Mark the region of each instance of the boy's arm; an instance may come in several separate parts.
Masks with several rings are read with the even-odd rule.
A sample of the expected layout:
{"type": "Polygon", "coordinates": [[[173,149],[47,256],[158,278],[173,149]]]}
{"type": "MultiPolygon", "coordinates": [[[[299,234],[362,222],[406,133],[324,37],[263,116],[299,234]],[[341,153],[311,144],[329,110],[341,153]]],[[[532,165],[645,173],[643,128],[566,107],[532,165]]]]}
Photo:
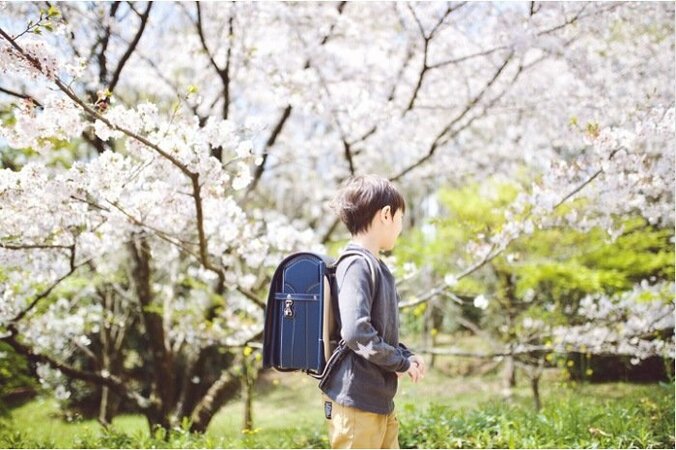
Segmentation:
{"type": "Polygon", "coordinates": [[[345,271],[344,276],[338,290],[339,301],[338,302],[342,326],[341,335],[348,347],[364,358],[388,371],[397,372],[406,372],[411,364],[401,347],[394,347],[385,342],[372,325],[370,313],[373,300],[369,265],[360,256],[351,261],[345,271]]]}
{"type": "MultiPolygon", "coordinates": [[[[407,346],[400,342],[398,345],[402,350],[403,353],[406,358],[408,358],[415,355],[407,348],[407,346]]],[[[397,299],[397,304],[401,303],[401,299],[398,292],[396,293],[397,299]]]]}
{"type": "Polygon", "coordinates": [[[402,351],[403,355],[407,358],[414,355],[403,343],[400,343],[398,344],[402,351]]]}

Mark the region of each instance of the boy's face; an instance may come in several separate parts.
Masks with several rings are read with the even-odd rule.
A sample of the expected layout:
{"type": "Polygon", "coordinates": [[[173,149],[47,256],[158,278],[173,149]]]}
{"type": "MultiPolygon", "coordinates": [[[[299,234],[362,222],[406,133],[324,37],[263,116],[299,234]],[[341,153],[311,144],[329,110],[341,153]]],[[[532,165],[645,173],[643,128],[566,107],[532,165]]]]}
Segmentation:
{"type": "Polygon", "coordinates": [[[403,228],[403,211],[400,207],[393,216],[390,209],[386,206],[384,213],[383,229],[384,233],[383,240],[383,250],[389,251],[393,249],[397,239],[403,228]]]}

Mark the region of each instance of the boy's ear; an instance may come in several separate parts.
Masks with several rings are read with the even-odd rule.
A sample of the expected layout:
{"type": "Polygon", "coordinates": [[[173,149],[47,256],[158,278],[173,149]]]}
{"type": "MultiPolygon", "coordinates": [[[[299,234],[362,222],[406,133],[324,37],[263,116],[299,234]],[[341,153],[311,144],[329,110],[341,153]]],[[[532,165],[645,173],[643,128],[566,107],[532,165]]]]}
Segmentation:
{"type": "Polygon", "coordinates": [[[392,216],[391,211],[391,207],[388,205],[387,205],[380,210],[381,217],[383,220],[387,220],[387,218],[392,216]]]}

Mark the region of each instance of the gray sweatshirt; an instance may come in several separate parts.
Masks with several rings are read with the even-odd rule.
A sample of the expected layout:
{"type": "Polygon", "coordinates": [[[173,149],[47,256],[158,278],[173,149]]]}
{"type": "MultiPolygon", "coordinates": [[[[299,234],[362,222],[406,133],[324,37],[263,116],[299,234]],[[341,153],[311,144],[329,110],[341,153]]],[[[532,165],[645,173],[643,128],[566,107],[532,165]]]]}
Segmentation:
{"type": "Polygon", "coordinates": [[[394,409],[393,399],[397,390],[398,378],[395,372],[406,372],[411,364],[407,358],[413,354],[403,345],[398,342],[399,319],[398,312],[399,295],[396,290],[394,277],[383,262],[362,246],[350,242],[345,250],[358,250],[370,258],[376,271],[375,277],[376,283],[375,294],[372,290],[372,281],[369,266],[366,260],[360,256],[349,256],[340,261],[336,271],[339,311],[342,325],[341,336],[349,348],[346,355],[332,371],[326,381],[320,386],[325,394],[339,404],[379,414],[390,414],[394,409]]]}

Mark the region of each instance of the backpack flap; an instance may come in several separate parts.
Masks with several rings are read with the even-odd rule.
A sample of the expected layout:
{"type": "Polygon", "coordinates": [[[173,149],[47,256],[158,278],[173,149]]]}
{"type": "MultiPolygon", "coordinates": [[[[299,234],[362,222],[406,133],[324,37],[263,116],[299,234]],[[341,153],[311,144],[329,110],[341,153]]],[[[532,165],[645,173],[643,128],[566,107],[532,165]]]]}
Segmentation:
{"type": "MultiPolygon", "coordinates": [[[[297,253],[287,258],[279,265],[271,282],[266,311],[264,350],[264,367],[273,367],[282,371],[299,370],[321,372],[325,367],[327,346],[325,337],[324,325],[329,318],[325,316],[325,301],[331,290],[325,275],[327,264],[332,264],[332,260],[324,256],[311,253],[297,253]]],[[[330,328],[327,334],[330,338],[330,328]]]]}

